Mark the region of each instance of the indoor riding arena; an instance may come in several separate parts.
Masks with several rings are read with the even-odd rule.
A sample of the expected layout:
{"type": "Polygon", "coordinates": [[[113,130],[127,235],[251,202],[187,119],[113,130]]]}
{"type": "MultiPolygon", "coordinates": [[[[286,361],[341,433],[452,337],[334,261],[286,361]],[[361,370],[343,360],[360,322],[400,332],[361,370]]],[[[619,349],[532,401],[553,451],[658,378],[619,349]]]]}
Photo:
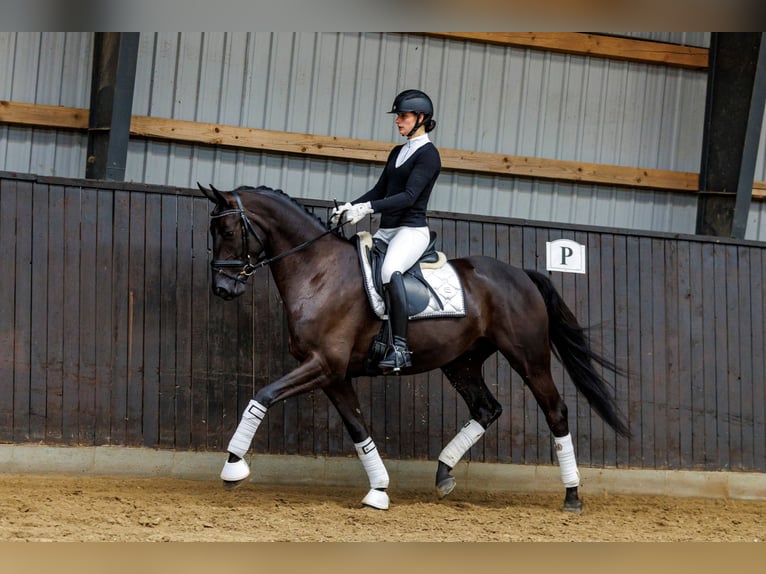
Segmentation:
{"type": "MultiPolygon", "coordinates": [[[[766,138],[762,128],[766,89],[766,49],[762,33],[527,34],[519,33],[0,33],[0,439],[0,541],[316,542],[707,541],[763,542],[766,538],[766,138]],[[472,415],[443,372],[353,378],[363,416],[390,476],[388,511],[360,504],[370,485],[342,419],[320,388],[271,405],[245,458],[253,473],[238,489],[225,489],[219,476],[242,412],[258,390],[296,368],[282,295],[267,266],[250,275],[243,296],[227,302],[211,290],[211,203],[196,183],[222,190],[263,185],[282,190],[324,223],[336,204],[352,200],[374,184],[391,147],[399,142],[387,114],[394,94],[410,86],[425,90],[435,100],[437,127],[432,135],[443,162],[427,221],[447,259],[483,255],[548,276],[597,349],[619,372],[596,366],[631,433],[621,438],[592,408],[559,361],[552,359],[553,379],[565,402],[580,475],[581,513],[563,512],[564,493],[551,431],[531,391],[500,353],[485,362],[482,376],[503,412],[453,470],[456,489],[440,499],[433,482],[441,452],[472,415]]],[[[374,231],[379,222],[373,214],[343,232],[374,231]]]]}

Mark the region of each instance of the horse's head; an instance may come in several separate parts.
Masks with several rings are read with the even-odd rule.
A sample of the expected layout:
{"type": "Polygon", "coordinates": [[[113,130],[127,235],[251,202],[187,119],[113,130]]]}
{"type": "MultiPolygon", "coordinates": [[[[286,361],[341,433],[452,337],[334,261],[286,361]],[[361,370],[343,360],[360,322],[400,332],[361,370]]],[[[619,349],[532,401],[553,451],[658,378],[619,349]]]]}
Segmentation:
{"type": "Polygon", "coordinates": [[[262,238],[263,234],[248,217],[243,206],[238,191],[222,192],[211,186],[208,190],[198,183],[200,190],[215,206],[211,214],[210,231],[213,242],[213,259],[211,263],[212,275],[212,287],[215,294],[223,299],[230,300],[244,294],[246,281],[255,269],[255,264],[259,258],[265,256],[265,244],[262,238]]]}

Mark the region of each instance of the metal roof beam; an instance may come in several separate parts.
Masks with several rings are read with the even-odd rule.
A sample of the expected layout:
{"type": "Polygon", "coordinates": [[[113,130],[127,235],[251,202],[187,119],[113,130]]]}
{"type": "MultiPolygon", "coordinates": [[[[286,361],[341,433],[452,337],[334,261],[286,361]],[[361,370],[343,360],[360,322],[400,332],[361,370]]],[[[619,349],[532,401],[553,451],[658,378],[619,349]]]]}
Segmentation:
{"type": "Polygon", "coordinates": [[[750,33],[713,33],[711,37],[710,60],[699,185],[700,189],[697,214],[696,234],[744,239],[752,193],[755,167],[766,98],[766,32],[750,33]]]}
{"type": "Polygon", "coordinates": [[[95,33],[94,54],[92,73],[87,156],[85,175],[86,179],[99,179],[117,181],[124,181],[129,137],[138,49],[139,33],[95,33]]]}

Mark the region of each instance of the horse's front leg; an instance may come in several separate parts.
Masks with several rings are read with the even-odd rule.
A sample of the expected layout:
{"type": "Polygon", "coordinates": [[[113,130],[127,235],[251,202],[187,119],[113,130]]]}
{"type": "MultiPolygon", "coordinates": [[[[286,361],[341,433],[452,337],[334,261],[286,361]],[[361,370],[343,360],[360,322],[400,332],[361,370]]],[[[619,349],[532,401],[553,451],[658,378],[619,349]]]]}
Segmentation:
{"type": "Polygon", "coordinates": [[[389,497],[386,491],[389,484],[389,476],[375,444],[370,436],[363,418],[357,395],[350,379],[334,381],[323,389],[343,420],[345,427],[353,441],[356,452],[368,477],[370,489],[362,501],[362,505],[381,510],[387,510],[389,506],[389,497]]]}
{"type": "Polygon", "coordinates": [[[281,378],[267,385],[258,391],[245,408],[238,426],[227,447],[229,455],[220,475],[226,489],[232,489],[243,483],[251,473],[249,467],[243,458],[249,449],[255,434],[266,414],[269,407],[282,400],[325,385],[330,381],[325,363],[320,355],[313,353],[297,368],[281,378]]]}

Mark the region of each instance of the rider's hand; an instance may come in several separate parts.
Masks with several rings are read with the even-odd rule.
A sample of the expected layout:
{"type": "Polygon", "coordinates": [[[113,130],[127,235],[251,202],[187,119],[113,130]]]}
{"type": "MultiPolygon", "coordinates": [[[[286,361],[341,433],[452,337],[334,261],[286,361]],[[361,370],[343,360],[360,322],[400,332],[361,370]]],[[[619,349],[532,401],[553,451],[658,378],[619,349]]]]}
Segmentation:
{"type": "Polygon", "coordinates": [[[347,222],[353,225],[359,222],[366,216],[373,213],[373,210],[370,205],[370,201],[365,203],[354,205],[344,213],[344,217],[347,222]]]}
{"type": "Polygon", "coordinates": [[[337,225],[341,218],[342,214],[352,208],[352,204],[347,202],[347,203],[333,209],[332,214],[329,222],[333,225],[337,225]]]}

